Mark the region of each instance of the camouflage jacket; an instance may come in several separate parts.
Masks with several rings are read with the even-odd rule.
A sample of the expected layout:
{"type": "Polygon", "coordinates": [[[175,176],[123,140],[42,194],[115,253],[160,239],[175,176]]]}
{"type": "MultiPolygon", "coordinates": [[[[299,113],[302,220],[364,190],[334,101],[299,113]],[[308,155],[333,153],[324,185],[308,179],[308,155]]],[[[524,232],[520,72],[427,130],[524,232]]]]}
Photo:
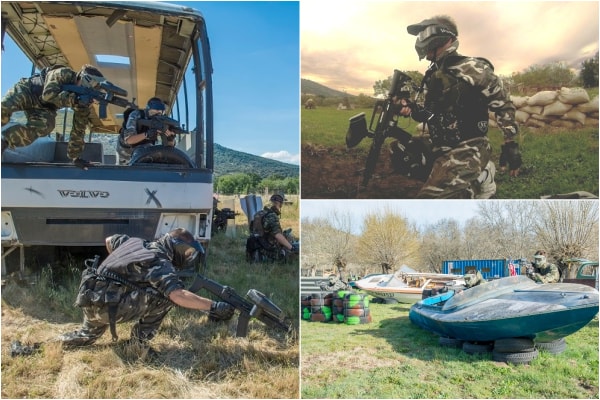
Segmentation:
{"type": "Polygon", "coordinates": [[[546,263],[541,266],[535,266],[534,271],[535,271],[530,278],[534,279],[537,283],[557,283],[560,278],[560,273],[557,266],[551,263],[546,263]]]}
{"type": "MultiPolygon", "coordinates": [[[[139,287],[146,288],[151,287],[167,298],[172,291],[186,288],[178,276],[175,268],[164,252],[156,242],[144,242],[144,247],[152,252],[156,253],[156,257],[150,261],[140,262],[136,262],[111,268],[110,271],[116,273],[123,278],[139,287]]],[[[108,248],[111,252],[128,240],[129,236],[121,234],[116,234],[109,238],[108,248]]]]}
{"type": "Polygon", "coordinates": [[[424,81],[425,93],[424,109],[429,111],[433,116],[427,122],[433,144],[438,147],[445,146],[453,147],[462,141],[487,135],[488,130],[489,110],[495,113],[498,126],[502,130],[505,140],[511,140],[518,134],[518,126],[515,120],[515,108],[503,87],[502,81],[494,73],[492,64],[483,58],[467,57],[461,55],[451,48],[449,52],[434,64],[426,74],[424,81]]]}
{"type": "MultiPolygon", "coordinates": [[[[74,112],[73,117],[72,132],[80,136],[84,134],[89,120],[90,112],[90,107],[80,107],[73,101],[74,97],[70,96],[68,92],[62,90],[62,86],[68,84],[75,84],[77,79],[77,72],[67,67],[61,67],[49,70],[46,74],[40,98],[38,100],[42,103],[50,104],[57,109],[67,107],[72,108],[74,112]]],[[[32,88],[34,94],[37,91],[32,88]]],[[[29,82],[32,83],[31,77],[29,82]]]]}

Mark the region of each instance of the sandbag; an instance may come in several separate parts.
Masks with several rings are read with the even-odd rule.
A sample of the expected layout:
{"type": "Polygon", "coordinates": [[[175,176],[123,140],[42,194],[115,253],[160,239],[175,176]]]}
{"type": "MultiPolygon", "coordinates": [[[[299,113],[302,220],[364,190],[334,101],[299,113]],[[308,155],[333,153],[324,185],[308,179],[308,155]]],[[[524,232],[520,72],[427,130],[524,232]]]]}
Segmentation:
{"type": "Polygon", "coordinates": [[[521,108],[520,107],[520,111],[523,111],[531,115],[532,114],[539,114],[541,115],[543,111],[543,106],[534,106],[528,105],[521,108]]]}
{"type": "Polygon", "coordinates": [[[517,96],[510,96],[510,99],[516,108],[520,108],[526,106],[528,101],[529,97],[517,96]]]}
{"type": "Polygon", "coordinates": [[[568,112],[564,114],[561,118],[562,119],[566,120],[570,120],[578,122],[582,125],[586,124],[585,123],[586,116],[584,113],[580,112],[575,109],[573,109],[568,112]]]}
{"type": "Polygon", "coordinates": [[[573,104],[569,104],[559,101],[554,102],[545,106],[542,113],[543,116],[561,116],[568,112],[569,110],[573,108],[573,104]]]}
{"type": "Polygon", "coordinates": [[[545,106],[552,103],[556,100],[558,95],[557,91],[541,91],[532,96],[528,98],[527,104],[531,106],[545,106]]]}
{"type": "Polygon", "coordinates": [[[576,107],[577,111],[579,111],[585,113],[598,112],[599,110],[599,105],[598,96],[595,96],[594,98],[589,101],[585,103],[579,104],[576,107]]]}
{"type": "Polygon", "coordinates": [[[589,117],[585,119],[585,121],[584,125],[587,126],[598,126],[599,124],[599,119],[595,118],[589,118],[589,117]]]}
{"type": "Polygon", "coordinates": [[[563,103],[574,105],[585,103],[589,102],[590,100],[589,96],[586,90],[580,87],[570,88],[562,87],[558,94],[558,100],[563,103]]]}
{"type": "Polygon", "coordinates": [[[516,110],[515,114],[515,118],[517,122],[521,123],[525,123],[529,118],[530,114],[524,111],[520,110],[516,110]]]}
{"type": "Polygon", "coordinates": [[[553,127],[557,127],[562,128],[573,129],[577,127],[578,123],[574,121],[560,119],[558,120],[553,121],[549,124],[553,127]]]}
{"type": "Polygon", "coordinates": [[[546,123],[543,121],[532,118],[531,118],[526,121],[525,126],[536,128],[541,128],[546,127],[546,123]]]}

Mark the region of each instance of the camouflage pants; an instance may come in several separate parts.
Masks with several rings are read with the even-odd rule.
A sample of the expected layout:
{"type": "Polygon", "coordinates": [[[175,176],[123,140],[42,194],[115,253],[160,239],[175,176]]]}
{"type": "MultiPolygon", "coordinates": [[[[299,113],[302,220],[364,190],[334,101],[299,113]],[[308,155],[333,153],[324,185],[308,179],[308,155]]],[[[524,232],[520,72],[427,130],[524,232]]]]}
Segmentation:
{"type": "MultiPolygon", "coordinates": [[[[33,95],[26,81],[20,81],[6,93],[1,102],[1,122],[2,126],[8,124],[13,113],[19,111],[24,111],[27,120],[27,124],[15,124],[2,130],[2,137],[7,143],[9,148],[22,147],[27,146],[34,142],[37,138],[48,136],[55,127],[57,112],[51,107],[42,105],[38,98],[33,95]]],[[[71,131],[70,138],[67,151],[69,158],[73,159],[78,157],[84,149],[84,141],[85,125],[83,130],[78,129],[71,131]]],[[[76,126],[76,120],[72,123],[76,126]]]]}
{"type": "MultiPolygon", "coordinates": [[[[131,331],[131,339],[144,343],[154,338],[162,321],[172,307],[172,303],[168,301],[159,301],[136,290],[127,292],[123,295],[118,303],[114,322],[119,323],[137,320],[131,331]]],[[[80,330],[61,336],[61,341],[67,345],[88,345],[93,343],[102,336],[110,325],[109,304],[95,304],[82,308],[84,316],[83,326],[80,330]]]]}
{"type": "Polygon", "coordinates": [[[481,190],[477,182],[477,179],[487,165],[491,158],[491,146],[487,137],[479,137],[462,142],[456,147],[446,152],[436,159],[429,177],[417,195],[417,198],[428,199],[437,199],[448,198],[465,199],[476,198],[481,190]]]}

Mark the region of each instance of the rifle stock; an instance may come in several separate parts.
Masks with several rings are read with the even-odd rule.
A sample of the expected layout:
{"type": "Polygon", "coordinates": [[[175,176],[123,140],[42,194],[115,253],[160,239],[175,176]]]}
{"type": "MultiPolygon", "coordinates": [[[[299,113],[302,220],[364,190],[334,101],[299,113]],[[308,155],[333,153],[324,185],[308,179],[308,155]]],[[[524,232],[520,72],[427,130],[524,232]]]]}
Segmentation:
{"type": "Polygon", "coordinates": [[[364,137],[370,137],[373,139],[368,154],[362,180],[362,186],[366,187],[375,169],[385,139],[391,135],[393,130],[397,129],[397,107],[394,101],[403,98],[408,99],[410,96],[410,90],[406,90],[406,83],[412,79],[407,75],[396,69],[394,72],[389,92],[385,100],[376,102],[374,106],[370,122],[367,129],[365,113],[361,113],[350,118],[350,123],[346,138],[346,143],[349,149],[359,144],[364,137]],[[375,128],[373,125],[376,120],[377,122],[375,128]]]}
{"type": "Polygon", "coordinates": [[[253,302],[249,301],[237,294],[234,289],[228,286],[222,285],[215,281],[196,273],[194,282],[189,290],[193,292],[204,289],[228,303],[240,312],[237,325],[236,336],[241,337],[247,336],[249,323],[252,317],[259,320],[269,327],[289,332],[292,327],[285,322],[285,317],[282,310],[261,293],[253,289],[250,290],[247,295],[253,302]]]}

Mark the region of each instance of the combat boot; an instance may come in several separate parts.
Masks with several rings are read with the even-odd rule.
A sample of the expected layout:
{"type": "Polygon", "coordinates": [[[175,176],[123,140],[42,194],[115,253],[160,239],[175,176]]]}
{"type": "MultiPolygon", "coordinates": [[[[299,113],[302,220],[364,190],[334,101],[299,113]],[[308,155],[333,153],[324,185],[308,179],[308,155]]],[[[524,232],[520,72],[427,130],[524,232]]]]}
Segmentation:
{"type": "Polygon", "coordinates": [[[93,344],[97,340],[97,336],[91,336],[83,330],[78,330],[73,332],[64,334],[59,336],[58,340],[62,342],[64,347],[68,348],[79,347],[87,346],[93,344]]]}

